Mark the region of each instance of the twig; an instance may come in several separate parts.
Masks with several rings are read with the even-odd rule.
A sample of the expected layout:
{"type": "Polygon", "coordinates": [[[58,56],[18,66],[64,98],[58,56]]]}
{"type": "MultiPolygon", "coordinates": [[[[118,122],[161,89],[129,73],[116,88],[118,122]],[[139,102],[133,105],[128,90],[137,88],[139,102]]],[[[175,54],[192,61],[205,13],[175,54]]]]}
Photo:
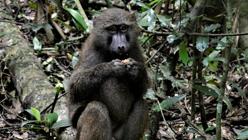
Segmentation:
{"type": "Polygon", "coordinates": [[[60,93],[56,92],[56,94],[54,100],[54,101],[51,106],[51,111],[49,112],[53,113],[54,111],[54,109],[58,100],[58,97],[60,93]]]}
{"type": "Polygon", "coordinates": [[[146,64],[151,61],[156,54],[165,46],[165,40],[164,43],[161,44],[161,45],[155,53],[145,62],[146,64]]]}
{"type": "Polygon", "coordinates": [[[19,119],[24,120],[26,120],[24,118],[19,115],[17,115],[12,112],[6,107],[4,105],[0,104],[1,107],[7,112],[11,114],[16,115],[19,119]]]}
{"type": "Polygon", "coordinates": [[[141,31],[144,32],[151,34],[159,35],[163,35],[161,36],[166,35],[170,35],[174,33],[170,32],[165,32],[151,31],[145,30],[145,29],[140,27],[141,31]]]}
{"type": "Polygon", "coordinates": [[[75,41],[80,40],[86,37],[87,34],[83,34],[85,35],[82,35],[74,37],[69,38],[67,41],[71,42],[75,41]]]}
{"type": "Polygon", "coordinates": [[[163,110],[160,103],[158,99],[156,100],[159,106],[161,115],[163,119],[163,121],[167,127],[169,132],[170,132],[170,136],[174,139],[172,140],[176,140],[174,131],[171,129],[164,116],[163,111],[163,110]]]}
{"type": "MultiPolygon", "coordinates": [[[[24,25],[24,23],[18,22],[17,21],[12,21],[10,19],[0,19],[0,22],[7,22],[7,23],[11,23],[11,24],[24,25]]],[[[25,23],[26,24],[26,23],[25,23]]],[[[28,23],[27,24],[28,24],[28,23]]]]}
{"type": "Polygon", "coordinates": [[[194,124],[188,119],[186,119],[185,122],[187,124],[193,128],[198,134],[205,138],[206,138],[206,133],[205,135],[204,131],[202,131],[194,124]]]}
{"type": "Polygon", "coordinates": [[[58,32],[64,41],[66,38],[66,37],[59,25],[53,20],[51,20],[52,23],[55,28],[58,32]]]}
{"type": "Polygon", "coordinates": [[[185,33],[192,36],[207,36],[211,37],[222,36],[239,36],[248,35],[248,32],[244,32],[242,33],[224,33],[220,34],[206,33],[185,33]]]}
{"type": "MultiPolygon", "coordinates": [[[[178,32],[178,34],[185,34],[191,36],[205,36],[210,37],[225,36],[239,36],[248,35],[248,32],[238,33],[201,33],[193,32],[189,33],[185,32],[178,32]]],[[[175,33],[173,32],[166,32],[150,31],[146,30],[142,28],[141,29],[142,31],[150,34],[161,35],[161,36],[166,35],[170,35],[175,33]]]]}
{"type": "MultiPolygon", "coordinates": [[[[54,101],[51,103],[47,106],[46,105],[46,109],[45,107],[41,112],[41,114],[45,113],[51,106],[52,108],[52,106],[54,103],[54,101]]],[[[62,94],[59,93],[58,98],[57,96],[57,100],[58,100],[67,94],[67,92],[66,92],[62,94]]]]}
{"type": "Polygon", "coordinates": [[[164,117],[163,110],[160,103],[158,99],[156,99],[158,106],[159,104],[160,112],[164,122],[166,122],[165,115],[164,117]]]}
{"type": "Polygon", "coordinates": [[[145,47],[143,46],[150,40],[153,35],[151,35],[148,37],[147,38],[141,45],[141,47],[145,47]]]}
{"type": "Polygon", "coordinates": [[[68,74],[71,75],[71,73],[66,70],[60,65],[56,59],[54,59],[55,64],[59,67],[59,69],[68,74]]]}
{"type": "MultiPolygon", "coordinates": [[[[180,111],[181,112],[183,121],[194,129],[196,132],[197,133],[206,139],[206,133],[198,128],[198,127],[189,120],[186,115],[186,111],[182,105],[178,104],[176,104],[176,106],[180,111]]],[[[191,110],[187,108],[187,105],[186,108],[189,113],[190,111],[188,110],[191,110]]],[[[187,104],[185,101],[185,106],[187,104]]],[[[186,102],[186,97],[185,100],[186,102]]]]}

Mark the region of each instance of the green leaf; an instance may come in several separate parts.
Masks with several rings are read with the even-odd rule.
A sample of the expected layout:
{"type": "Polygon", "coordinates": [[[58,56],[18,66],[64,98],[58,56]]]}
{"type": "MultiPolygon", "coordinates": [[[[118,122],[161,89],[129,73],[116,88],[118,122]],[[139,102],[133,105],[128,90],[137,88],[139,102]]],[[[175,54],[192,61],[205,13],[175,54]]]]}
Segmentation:
{"type": "Polygon", "coordinates": [[[239,93],[242,98],[246,98],[246,91],[242,89],[240,84],[235,82],[236,81],[232,81],[232,85],[233,89],[237,89],[237,93],[239,93]]]}
{"type": "Polygon", "coordinates": [[[192,17],[190,17],[186,15],[186,17],[181,20],[174,26],[173,27],[174,30],[178,30],[178,29],[186,27],[191,20],[192,22],[192,17]]]}
{"type": "Polygon", "coordinates": [[[24,121],[21,123],[21,127],[23,127],[28,124],[32,124],[37,122],[37,120],[26,120],[28,121],[24,121]]]}
{"type": "Polygon", "coordinates": [[[64,87],[64,86],[61,82],[57,82],[55,86],[56,92],[57,93],[59,93],[63,91],[64,87]]]}
{"type": "Polygon", "coordinates": [[[36,10],[38,6],[38,3],[34,1],[28,1],[28,7],[32,9],[32,10],[36,10]]]}
{"type": "Polygon", "coordinates": [[[63,127],[67,127],[72,125],[70,121],[71,120],[65,119],[63,120],[61,120],[53,124],[51,128],[55,129],[63,127]]]}
{"type": "Polygon", "coordinates": [[[36,38],[38,37],[34,37],[33,40],[34,50],[40,51],[42,49],[42,45],[38,39],[36,38]]]}
{"type": "Polygon", "coordinates": [[[219,62],[215,61],[211,61],[208,63],[208,67],[210,71],[215,72],[218,70],[218,66],[219,62]]]}
{"type": "Polygon", "coordinates": [[[0,37],[2,37],[6,35],[12,34],[14,31],[6,32],[2,32],[1,30],[0,35],[0,37]]]}
{"type": "Polygon", "coordinates": [[[223,98],[224,103],[226,104],[228,109],[231,111],[232,110],[232,106],[231,102],[228,97],[224,95],[223,98]]]}
{"type": "Polygon", "coordinates": [[[153,89],[149,88],[146,93],[144,98],[147,99],[153,100],[157,100],[157,96],[156,98],[155,93],[153,89]]]}
{"type": "MultiPolygon", "coordinates": [[[[199,130],[197,128],[199,127],[193,128],[195,127],[188,126],[186,129],[187,134],[188,133],[192,133],[197,134],[199,130]]],[[[200,139],[192,139],[195,140],[202,140],[200,139]]]]}
{"type": "MultiPolygon", "coordinates": [[[[228,97],[224,95],[223,98],[223,102],[228,106],[226,107],[230,110],[232,110],[232,106],[231,102],[228,97]]],[[[207,84],[208,87],[214,90],[217,94],[219,96],[221,93],[220,89],[215,85],[213,84],[207,84]]]]}
{"type": "Polygon", "coordinates": [[[208,67],[210,70],[214,72],[218,70],[219,61],[223,62],[224,59],[220,57],[219,56],[221,51],[217,50],[219,51],[214,51],[209,54],[208,56],[204,58],[203,62],[204,66],[208,67]]]}
{"type": "Polygon", "coordinates": [[[69,8],[65,8],[66,11],[70,13],[76,22],[76,24],[77,24],[81,25],[79,26],[82,27],[83,30],[86,31],[88,27],[84,19],[80,14],[79,12],[73,9],[69,8]]]}
{"type": "Polygon", "coordinates": [[[74,53],[72,59],[71,63],[73,68],[75,68],[75,67],[79,60],[79,52],[78,51],[74,53]]]}
{"type": "Polygon", "coordinates": [[[33,32],[34,31],[36,33],[40,30],[44,28],[45,28],[45,24],[31,24],[31,28],[33,32]]]}
{"type": "Polygon", "coordinates": [[[139,14],[138,15],[138,25],[142,27],[148,27],[149,25],[148,24],[148,20],[146,19],[147,13],[147,11],[146,11],[144,12],[143,12],[139,14]]]}
{"type": "Polygon", "coordinates": [[[209,132],[213,131],[216,127],[215,126],[212,126],[208,127],[205,131],[205,132],[209,132]]]}
{"type": "Polygon", "coordinates": [[[219,95],[215,92],[216,91],[206,86],[200,85],[194,85],[194,88],[199,91],[205,95],[212,96],[217,98],[218,96],[219,95]]]}
{"type": "Polygon", "coordinates": [[[145,4],[142,2],[135,2],[135,4],[145,9],[150,9],[150,7],[149,7],[145,4]]]}
{"type": "Polygon", "coordinates": [[[227,37],[223,37],[218,43],[216,49],[218,50],[222,50],[227,46],[228,42],[227,37]]]}
{"type": "Polygon", "coordinates": [[[186,66],[189,60],[189,58],[187,48],[187,43],[184,41],[180,43],[179,48],[179,57],[182,62],[183,62],[186,66]]]}
{"type": "Polygon", "coordinates": [[[169,43],[171,44],[172,43],[177,39],[176,35],[175,35],[171,34],[173,35],[168,35],[166,39],[168,42],[169,43]]]}
{"type": "Polygon", "coordinates": [[[201,51],[199,52],[203,52],[208,48],[209,38],[210,37],[203,37],[199,36],[201,37],[197,37],[196,46],[197,50],[201,51]]]}
{"type": "Polygon", "coordinates": [[[35,108],[31,107],[31,109],[27,109],[26,111],[34,117],[37,121],[41,121],[41,116],[39,110],[38,110],[35,108]]]}
{"type": "Polygon", "coordinates": [[[171,21],[172,19],[164,15],[157,15],[157,17],[162,26],[167,27],[171,27],[171,21]]]}
{"type": "Polygon", "coordinates": [[[212,60],[216,60],[214,58],[218,57],[218,55],[219,55],[221,51],[215,51],[211,52],[208,56],[210,58],[212,58],[212,60]]]}
{"type": "Polygon", "coordinates": [[[170,108],[176,104],[176,103],[180,101],[184,98],[186,97],[186,95],[182,95],[180,96],[176,96],[163,100],[160,104],[160,106],[158,105],[153,106],[152,109],[152,110],[157,112],[161,111],[160,108],[161,106],[162,109],[166,109],[166,110],[170,108]]]}
{"type": "Polygon", "coordinates": [[[184,82],[185,84],[185,80],[179,80],[175,78],[175,77],[171,75],[171,72],[169,66],[170,68],[169,64],[167,64],[159,66],[159,70],[160,69],[162,73],[162,77],[160,77],[160,74],[157,78],[157,80],[160,81],[165,79],[170,81],[172,82],[172,86],[175,88],[181,88],[185,87],[184,82]]]}
{"type": "Polygon", "coordinates": [[[51,113],[47,114],[45,118],[46,118],[46,122],[48,125],[49,126],[50,126],[55,123],[58,119],[58,117],[57,113],[51,113]]]}
{"type": "Polygon", "coordinates": [[[161,71],[163,75],[164,78],[165,76],[165,79],[170,79],[171,73],[171,72],[168,65],[164,64],[166,65],[160,65],[159,68],[161,71]]]}
{"type": "Polygon", "coordinates": [[[148,35],[142,34],[142,35],[138,37],[138,42],[139,40],[140,44],[145,44],[143,43],[148,44],[149,44],[151,39],[148,35]]]}
{"type": "Polygon", "coordinates": [[[54,57],[49,57],[49,58],[45,60],[42,64],[43,66],[47,66],[47,65],[51,64],[54,59],[54,57]]]}
{"type": "Polygon", "coordinates": [[[248,139],[248,128],[247,128],[243,130],[238,134],[237,139],[248,139]]]}
{"type": "Polygon", "coordinates": [[[214,84],[207,84],[207,86],[215,91],[218,95],[218,97],[221,93],[219,88],[214,84]]]}
{"type": "Polygon", "coordinates": [[[185,8],[186,0],[175,0],[174,3],[175,9],[182,9],[184,6],[185,8]]]}
{"type": "Polygon", "coordinates": [[[220,26],[221,28],[221,25],[217,23],[218,24],[211,24],[210,26],[206,26],[204,29],[204,32],[215,32],[220,26]]]}
{"type": "Polygon", "coordinates": [[[150,7],[154,6],[155,5],[159,4],[163,1],[161,0],[153,0],[147,5],[150,7]]]}
{"type": "Polygon", "coordinates": [[[248,49],[246,48],[242,53],[242,55],[246,61],[247,63],[248,59],[248,49]]]}
{"type": "Polygon", "coordinates": [[[152,9],[150,9],[140,14],[139,17],[138,22],[139,26],[144,27],[148,27],[149,32],[150,31],[154,29],[156,24],[157,19],[155,13],[152,9]]]}

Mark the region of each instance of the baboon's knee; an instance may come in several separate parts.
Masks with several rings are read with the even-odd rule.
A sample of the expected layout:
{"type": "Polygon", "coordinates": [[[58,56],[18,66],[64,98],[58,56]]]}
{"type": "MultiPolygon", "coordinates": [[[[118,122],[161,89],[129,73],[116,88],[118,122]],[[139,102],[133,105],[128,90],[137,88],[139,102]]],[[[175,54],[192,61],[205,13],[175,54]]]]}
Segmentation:
{"type": "Polygon", "coordinates": [[[99,102],[95,101],[89,103],[79,118],[77,125],[78,135],[77,133],[77,138],[80,140],[97,140],[95,139],[104,140],[111,140],[112,134],[111,124],[109,114],[106,106],[103,104],[99,102]]]}

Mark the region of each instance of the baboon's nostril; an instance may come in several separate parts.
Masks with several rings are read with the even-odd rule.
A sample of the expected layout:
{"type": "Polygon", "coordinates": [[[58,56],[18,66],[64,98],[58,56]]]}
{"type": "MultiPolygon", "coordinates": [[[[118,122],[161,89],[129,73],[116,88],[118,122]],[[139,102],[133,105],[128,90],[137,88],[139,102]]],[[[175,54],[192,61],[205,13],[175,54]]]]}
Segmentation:
{"type": "Polygon", "coordinates": [[[126,48],[123,46],[119,46],[118,49],[122,51],[126,48]]]}

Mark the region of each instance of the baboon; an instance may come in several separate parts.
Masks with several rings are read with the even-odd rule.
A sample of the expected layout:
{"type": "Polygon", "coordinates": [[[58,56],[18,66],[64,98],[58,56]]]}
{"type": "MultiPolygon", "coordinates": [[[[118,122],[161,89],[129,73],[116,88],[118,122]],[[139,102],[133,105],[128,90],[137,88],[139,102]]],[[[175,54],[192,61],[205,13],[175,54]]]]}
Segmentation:
{"type": "Polygon", "coordinates": [[[147,122],[148,115],[147,106],[142,97],[146,91],[148,86],[148,78],[146,70],[144,66],[144,59],[140,50],[137,40],[139,32],[136,23],[135,15],[124,10],[116,8],[112,8],[102,12],[102,13],[93,20],[93,25],[94,27],[90,35],[84,44],[81,52],[79,61],[75,69],[70,78],[69,91],[69,116],[72,122],[73,127],[77,128],[77,140],[139,140],[143,135],[147,122]]]}

